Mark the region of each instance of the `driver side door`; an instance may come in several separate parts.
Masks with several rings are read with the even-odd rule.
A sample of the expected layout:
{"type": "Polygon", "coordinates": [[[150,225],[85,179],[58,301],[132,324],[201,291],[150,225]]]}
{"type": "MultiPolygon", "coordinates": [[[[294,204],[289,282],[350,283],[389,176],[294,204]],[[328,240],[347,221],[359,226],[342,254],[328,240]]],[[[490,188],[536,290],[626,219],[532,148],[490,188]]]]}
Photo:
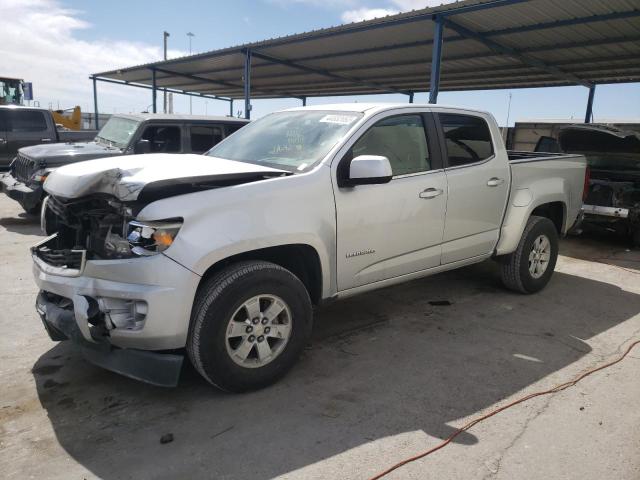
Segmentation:
{"type": "Polygon", "coordinates": [[[440,265],[441,247],[447,198],[447,185],[436,140],[435,128],[430,114],[419,112],[410,114],[392,115],[378,120],[356,140],[345,157],[341,159],[337,170],[335,194],[337,222],[337,282],[339,291],[373,283],[424,270],[440,265]],[[385,184],[360,185],[351,187],[341,185],[340,177],[348,173],[351,160],[360,155],[380,155],[388,158],[393,172],[392,180],[385,184]]]}

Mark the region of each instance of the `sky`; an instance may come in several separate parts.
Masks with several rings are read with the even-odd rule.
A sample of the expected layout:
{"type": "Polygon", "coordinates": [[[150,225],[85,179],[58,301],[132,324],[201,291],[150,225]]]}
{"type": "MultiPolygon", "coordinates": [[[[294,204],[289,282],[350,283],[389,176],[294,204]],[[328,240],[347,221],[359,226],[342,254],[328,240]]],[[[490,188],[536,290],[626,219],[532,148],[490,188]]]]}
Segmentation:
{"type": "MultiPolygon", "coordinates": [[[[189,54],[189,32],[193,32],[192,52],[196,53],[346,23],[449,2],[438,0],[191,0],[172,1],[160,0],[0,0],[0,76],[18,77],[34,83],[34,96],[43,107],[64,108],[80,105],[84,111],[93,111],[92,84],[88,77],[93,73],[162,59],[162,31],[169,31],[169,58],[189,54]]],[[[588,90],[583,87],[552,88],[440,93],[439,103],[490,110],[503,126],[509,114],[509,124],[517,120],[547,118],[584,118],[588,90]]],[[[598,85],[594,105],[594,120],[609,118],[640,119],[640,83],[617,85],[598,85]]],[[[151,94],[149,90],[98,83],[99,107],[102,113],[138,112],[150,108],[151,94]]],[[[310,98],[308,104],[381,101],[386,102],[407,102],[406,95],[377,95],[356,97],[310,98]]],[[[252,119],[276,110],[301,105],[297,99],[253,100],[252,119]]],[[[193,98],[193,114],[228,114],[228,102],[193,98]]],[[[174,99],[175,113],[189,113],[189,99],[177,94],[174,99]]],[[[416,94],[416,103],[427,102],[427,93],[416,94]]],[[[235,102],[236,108],[242,108],[241,102],[235,102]]]]}

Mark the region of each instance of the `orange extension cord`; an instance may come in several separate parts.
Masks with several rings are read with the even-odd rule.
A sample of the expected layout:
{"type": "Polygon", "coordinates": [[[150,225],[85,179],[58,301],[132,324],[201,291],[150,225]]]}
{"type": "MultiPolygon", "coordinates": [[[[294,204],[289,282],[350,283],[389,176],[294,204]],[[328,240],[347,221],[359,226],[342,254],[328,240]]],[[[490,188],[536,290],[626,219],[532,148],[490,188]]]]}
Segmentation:
{"type": "Polygon", "coordinates": [[[397,469],[407,464],[427,456],[448,445],[455,437],[479,423],[509,408],[529,400],[533,398],[559,392],[573,386],[583,379],[595,373],[618,363],[624,359],[636,345],[640,344],[640,339],[631,344],[621,356],[615,360],[588,371],[578,376],[573,380],[556,386],[550,389],[529,394],[496,409],[469,422],[455,432],[439,444],[432,448],[419,454],[406,459],[396,464],[382,472],[370,478],[370,480],[377,480],[387,475],[397,469]]]}

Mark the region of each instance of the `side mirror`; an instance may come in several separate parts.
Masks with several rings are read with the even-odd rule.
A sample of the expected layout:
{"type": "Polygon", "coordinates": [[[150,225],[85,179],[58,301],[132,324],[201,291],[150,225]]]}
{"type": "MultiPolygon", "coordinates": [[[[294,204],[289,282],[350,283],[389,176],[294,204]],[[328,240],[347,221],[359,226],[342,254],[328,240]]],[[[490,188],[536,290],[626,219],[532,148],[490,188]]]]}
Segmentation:
{"type": "Polygon", "coordinates": [[[387,157],[374,155],[360,155],[351,161],[349,173],[349,177],[346,183],[350,186],[373,184],[382,184],[390,182],[393,176],[391,166],[387,157]]]}
{"type": "Polygon", "coordinates": [[[139,139],[134,146],[134,153],[137,154],[147,154],[151,152],[151,145],[149,140],[143,139],[139,139]]]}

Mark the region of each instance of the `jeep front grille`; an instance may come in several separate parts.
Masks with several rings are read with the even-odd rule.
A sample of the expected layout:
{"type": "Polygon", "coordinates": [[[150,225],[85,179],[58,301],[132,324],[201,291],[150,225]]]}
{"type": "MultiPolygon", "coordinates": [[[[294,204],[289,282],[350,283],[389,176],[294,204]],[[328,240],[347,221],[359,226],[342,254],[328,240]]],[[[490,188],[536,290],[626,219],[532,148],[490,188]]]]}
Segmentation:
{"type": "Polygon", "coordinates": [[[16,158],[12,165],[12,173],[14,177],[19,181],[24,183],[28,182],[32,175],[34,171],[34,164],[32,160],[19,152],[16,158]]]}

